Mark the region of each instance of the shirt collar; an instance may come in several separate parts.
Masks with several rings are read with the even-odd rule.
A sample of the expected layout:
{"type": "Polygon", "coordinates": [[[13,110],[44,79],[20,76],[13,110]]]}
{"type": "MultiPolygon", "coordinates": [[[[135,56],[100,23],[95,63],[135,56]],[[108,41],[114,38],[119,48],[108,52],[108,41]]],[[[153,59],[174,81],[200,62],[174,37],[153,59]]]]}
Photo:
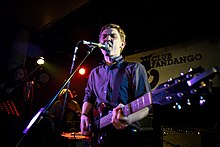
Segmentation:
{"type": "Polygon", "coordinates": [[[124,59],[122,55],[121,55],[117,57],[116,57],[113,62],[112,65],[109,66],[105,64],[105,62],[103,59],[103,63],[107,68],[112,69],[115,67],[120,67],[120,66],[124,61],[124,59]]]}

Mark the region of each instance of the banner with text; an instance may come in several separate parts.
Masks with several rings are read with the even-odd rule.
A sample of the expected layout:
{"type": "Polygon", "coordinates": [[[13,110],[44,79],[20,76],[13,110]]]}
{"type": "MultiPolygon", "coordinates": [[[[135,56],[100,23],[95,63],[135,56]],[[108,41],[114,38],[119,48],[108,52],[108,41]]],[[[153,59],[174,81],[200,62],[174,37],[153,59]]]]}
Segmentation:
{"type": "Polygon", "coordinates": [[[180,44],[166,47],[148,51],[127,56],[125,58],[126,61],[137,61],[142,63],[145,67],[147,71],[149,77],[149,81],[151,85],[152,89],[156,88],[159,84],[165,82],[169,79],[172,78],[179,77],[181,73],[187,73],[190,68],[196,68],[200,66],[206,70],[216,66],[220,66],[220,42],[219,38],[214,40],[210,41],[199,40],[180,44]]]}

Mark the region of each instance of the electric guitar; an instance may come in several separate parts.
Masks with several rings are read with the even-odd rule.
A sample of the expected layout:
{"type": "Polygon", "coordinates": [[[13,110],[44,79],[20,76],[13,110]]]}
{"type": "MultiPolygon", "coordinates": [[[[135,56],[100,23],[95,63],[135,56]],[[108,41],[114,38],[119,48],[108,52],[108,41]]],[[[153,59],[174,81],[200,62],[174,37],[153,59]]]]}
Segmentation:
{"type": "MultiPolygon", "coordinates": [[[[182,74],[178,77],[174,79],[170,79],[166,82],[160,84],[155,90],[150,93],[147,93],[128,104],[126,105],[122,108],[122,112],[124,116],[129,116],[129,115],[138,111],[146,107],[150,108],[152,104],[165,105],[177,103],[179,101],[186,99],[187,95],[193,94],[192,91],[195,93],[198,92],[199,88],[198,83],[209,78],[219,71],[219,67],[214,67],[210,70],[204,72],[203,67],[199,67],[194,69],[189,70],[189,72],[185,74],[182,74]]],[[[111,111],[111,107],[103,103],[97,108],[95,108],[93,112],[94,120],[92,124],[91,123],[92,132],[95,132],[94,139],[98,139],[99,143],[103,142],[105,138],[107,129],[111,122],[112,115],[111,111]]]]}

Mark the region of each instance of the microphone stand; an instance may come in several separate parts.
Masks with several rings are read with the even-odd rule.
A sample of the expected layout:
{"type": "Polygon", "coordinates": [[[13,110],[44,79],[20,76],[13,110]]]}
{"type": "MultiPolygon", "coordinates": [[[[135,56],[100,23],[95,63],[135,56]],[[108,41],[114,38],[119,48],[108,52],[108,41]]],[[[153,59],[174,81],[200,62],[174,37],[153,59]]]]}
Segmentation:
{"type": "MultiPolygon", "coordinates": [[[[70,78],[69,81],[67,83],[66,89],[67,89],[65,93],[64,102],[62,109],[62,111],[59,123],[59,129],[60,129],[62,122],[63,117],[64,115],[66,103],[67,100],[68,90],[70,86],[70,78]]],[[[78,45],[76,45],[73,55],[71,68],[70,71],[70,76],[72,72],[74,67],[76,57],[76,53],[78,49],[78,45]]],[[[87,55],[84,59],[79,65],[77,69],[74,71],[78,71],[77,70],[85,59],[86,57],[87,59],[88,53],[87,55]]],[[[59,94],[61,92],[63,88],[61,88],[59,94]]]]}
{"type": "Polygon", "coordinates": [[[43,119],[45,114],[47,114],[48,109],[50,108],[58,96],[59,94],[65,86],[69,86],[70,85],[70,81],[73,76],[80,67],[82,64],[87,58],[91,53],[97,46],[91,46],[90,44],[89,48],[90,46],[90,50],[89,52],[88,50],[86,55],[75,70],[72,73],[73,66],[74,68],[74,63],[76,55],[76,51],[78,50],[78,44],[82,42],[80,41],[79,41],[76,46],[74,52],[72,63],[71,72],[70,74],[64,82],[58,91],[55,95],[55,96],[51,98],[47,104],[46,104],[44,108],[40,108],[40,109],[35,115],[29,123],[27,127],[23,130],[23,135],[16,145],[16,147],[20,147],[19,146],[24,138],[27,134],[28,132],[35,123],[35,121],[38,125],[42,119],[43,119]]]}

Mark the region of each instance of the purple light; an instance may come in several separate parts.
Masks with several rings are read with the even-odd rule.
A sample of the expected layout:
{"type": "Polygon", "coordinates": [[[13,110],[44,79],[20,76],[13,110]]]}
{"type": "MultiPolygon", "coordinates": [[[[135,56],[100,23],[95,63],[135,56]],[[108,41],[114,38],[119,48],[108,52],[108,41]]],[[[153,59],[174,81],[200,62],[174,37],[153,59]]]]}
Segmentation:
{"type": "Polygon", "coordinates": [[[23,129],[23,133],[26,134],[30,128],[37,119],[44,109],[45,108],[41,108],[38,112],[32,119],[29,123],[27,127],[26,127],[24,131],[23,129]]]}

